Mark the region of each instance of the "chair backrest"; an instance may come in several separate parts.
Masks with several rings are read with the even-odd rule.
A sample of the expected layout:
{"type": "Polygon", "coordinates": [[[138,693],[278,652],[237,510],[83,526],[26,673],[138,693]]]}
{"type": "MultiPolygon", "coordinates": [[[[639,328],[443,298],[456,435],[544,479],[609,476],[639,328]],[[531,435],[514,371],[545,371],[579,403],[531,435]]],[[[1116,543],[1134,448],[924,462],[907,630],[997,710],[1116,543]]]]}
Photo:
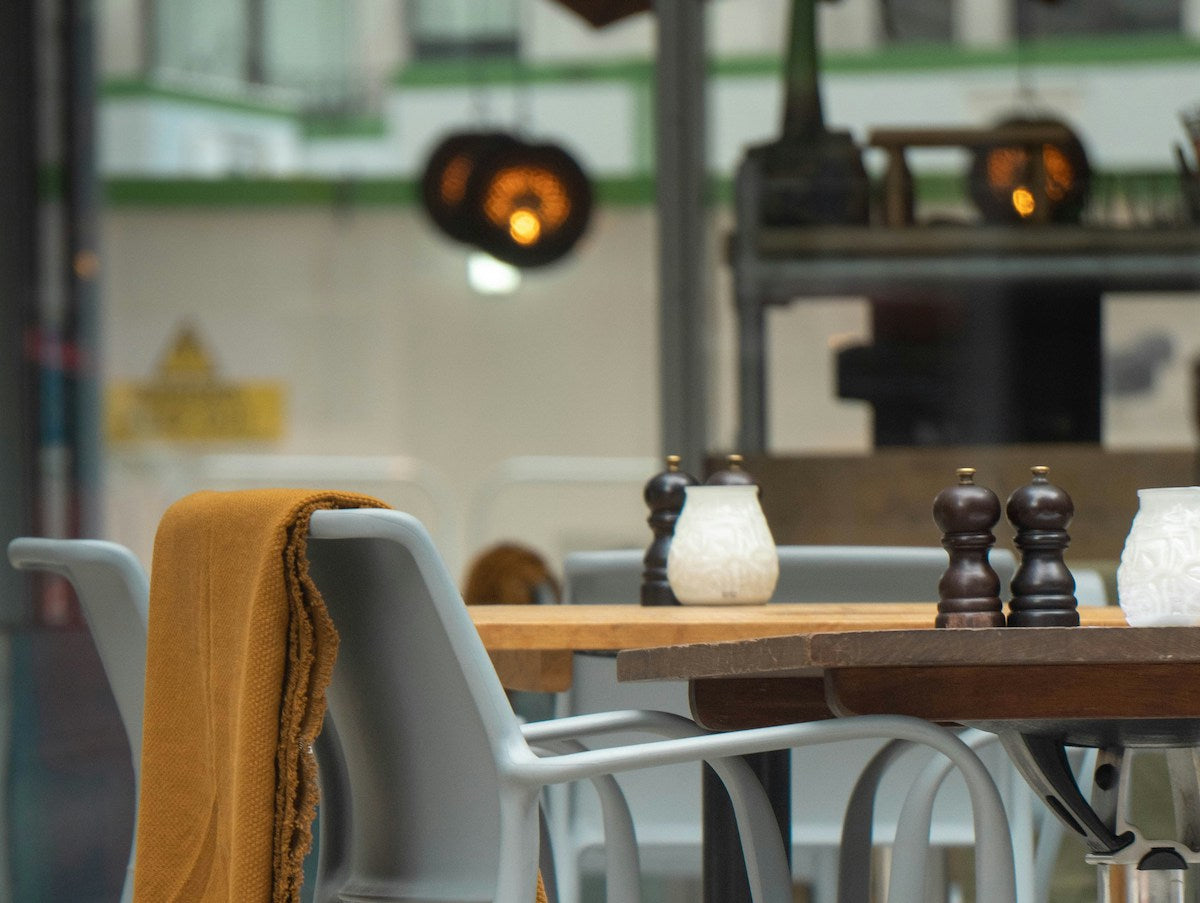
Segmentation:
{"type": "Polygon", "coordinates": [[[65,577],[75,590],[112,690],[131,748],[135,778],[140,770],[149,590],[148,578],[138,559],[124,546],[106,541],[23,537],[12,541],[8,548],[9,560],[17,569],[47,571],[65,577]]]}
{"type": "MultiPolygon", "coordinates": [[[[946,551],[937,547],[856,546],[779,546],[780,577],[770,602],[857,602],[886,601],[907,602],[937,602],[937,582],[949,563],[946,551]]],[[[569,552],[564,561],[564,600],[569,602],[598,604],[635,602],[639,598],[644,551],[635,549],[569,552]]],[[[989,559],[1001,582],[1001,597],[1005,597],[1017,563],[1012,552],[1005,549],[992,549],[989,559]]]]}
{"type": "MultiPolygon", "coordinates": [[[[500,861],[502,783],[496,751],[524,744],[520,729],[458,591],[422,525],[412,517],[389,509],[317,511],[312,515],[309,545],[310,573],[324,599],[340,637],[339,655],[328,694],[329,712],[337,726],[351,799],[336,803],[350,818],[350,861],[336,881],[344,893],[387,894],[402,888],[406,899],[492,900],[500,861]]],[[[537,817],[526,827],[536,839],[537,817]]]]}

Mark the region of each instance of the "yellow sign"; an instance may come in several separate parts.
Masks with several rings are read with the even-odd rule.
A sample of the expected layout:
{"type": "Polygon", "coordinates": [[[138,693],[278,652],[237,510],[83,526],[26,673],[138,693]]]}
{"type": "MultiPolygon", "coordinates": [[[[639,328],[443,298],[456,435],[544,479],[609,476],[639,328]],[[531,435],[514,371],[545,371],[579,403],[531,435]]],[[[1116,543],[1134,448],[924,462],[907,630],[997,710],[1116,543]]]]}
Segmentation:
{"type": "Polygon", "coordinates": [[[110,441],[118,442],[150,439],[186,441],[272,440],[282,438],[284,389],[281,383],[269,381],[230,383],[218,380],[214,362],[192,329],[185,327],[180,332],[159,365],[156,379],[146,382],[115,384],[108,388],[106,399],[106,432],[110,441]]]}

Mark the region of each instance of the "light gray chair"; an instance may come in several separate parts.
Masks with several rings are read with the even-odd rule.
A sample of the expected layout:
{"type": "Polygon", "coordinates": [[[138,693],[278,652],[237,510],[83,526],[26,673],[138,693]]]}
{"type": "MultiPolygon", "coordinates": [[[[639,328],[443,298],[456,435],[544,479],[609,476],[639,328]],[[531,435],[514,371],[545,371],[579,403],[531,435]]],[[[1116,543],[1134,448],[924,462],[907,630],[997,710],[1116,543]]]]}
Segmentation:
{"type": "MultiPolygon", "coordinates": [[[[56,539],[24,537],[13,540],[8,547],[9,561],[19,570],[52,572],[68,579],[79,599],[112,690],[131,749],[135,791],[139,790],[149,596],[149,579],[138,560],[129,549],[116,543],[86,539],[56,539]]],[[[306,887],[303,898],[318,903],[339,903],[334,887],[348,863],[347,830],[349,817],[342,804],[348,799],[346,768],[333,719],[328,718],[315,744],[323,799],[319,808],[318,851],[313,887],[306,887]]],[[[637,858],[629,812],[619,788],[609,775],[593,779],[613,855],[607,877],[613,886],[612,901],[636,903],[637,893],[628,876],[637,874],[637,858]]],[[[541,854],[551,902],[558,903],[551,848],[547,840],[541,854]]],[[[136,848],[132,844],[121,901],[131,903],[136,848]]],[[[574,749],[568,742],[559,746],[574,749]]]]}
{"type": "MultiPolygon", "coordinates": [[[[947,553],[939,547],[779,546],[780,577],[771,602],[811,602],[936,601],[938,580],[947,567],[947,553]]],[[[833,901],[839,894],[838,850],[844,847],[843,818],[855,781],[881,744],[869,741],[840,747],[799,749],[792,752],[792,857],[794,878],[812,885],[817,901],[833,901]]],[[[700,768],[693,765],[619,777],[632,809],[645,873],[675,878],[699,874],[701,827],[699,794],[700,768]]],[[[686,688],[677,682],[618,684],[610,655],[575,655],[573,687],[557,698],[558,717],[628,706],[688,713],[686,688]]],[[[584,875],[597,871],[604,862],[597,801],[584,788],[572,787],[554,792],[551,802],[560,897],[564,903],[578,903],[584,875]]],[[[635,549],[572,552],[564,559],[564,602],[597,604],[628,602],[639,598],[644,551],[635,549]]],[[[872,796],[874,836],[887,842],[896,836],[903,802],[923,763],[918,756],[907,756],[873,778],[882,784],[872,796]]],[[[970,805],[960,778],[953,774],[939,798],[924,839],[940,847],[971,845],[974,839],[970,805]]],[[[1007,797],[1025,791],[1001,750],[988,740],[981,752],[1007,797]]],[[[989,557],[1005,588],[1017,567],[1013,553],[998,548],[989,557]]],[[[1030,854],[1018,858],[1018,884],[1029,898],[1033,874],[1030,854]]],[[[864,884],[855,883],[839,895],[843,903],[863,899],[864,884]]],[[[1031,843],[1032,824],[1016,824],[1019,851],[1031,843]]],[[[941,856],[924,863],[931,881],[940,886],[941,856]]]]}
{"type": "Polygon", "coordinates": [[[309,550],[312,571],[342,639],[328,700],[346,758],[351,826],[350,861],[340,888],[345,900],[477,899],[503,903],[526,903],[532,897],[537,858],[537,798],[543,786],[655,766],[708,759],[730,790],[744,841],[753,898],[757,901],[791,901],[791,887],[782,846],[760,786],[737,756],[774,749],[871,737],[895,737],[929,745],[949,756],[967,777],[977,832],[977,891],[979,900],[1015,900],[1008,826],[996,788],[979,759],[953,734],[937,726],[903,717],[866,717],[707,735],[679,715],[641,711],[597,713],[519,726],[454,584],[421,524],[398,511],[374,510],[317,511],[312,517],[309,550]],[[615,732],[664,735],[671,739],[541,756],[530,748],[569,739],[590,739],[615,732]]]}
{"type": "MultiPolygon", "coordinates": [[[[16,569],[51,572],[66,578],[74,588],[111,687],[131,750],[136,795],[140,789],[140,763],[149,589],[147,577],[140,563],[128,549],[118,544],[96,540],[68,540],[37,538],[17,538],[8,545],[9,560],[16,569]]],[[[132,844],[121,900],[125,903],[132,901],[135,850],[132,844]]]]}

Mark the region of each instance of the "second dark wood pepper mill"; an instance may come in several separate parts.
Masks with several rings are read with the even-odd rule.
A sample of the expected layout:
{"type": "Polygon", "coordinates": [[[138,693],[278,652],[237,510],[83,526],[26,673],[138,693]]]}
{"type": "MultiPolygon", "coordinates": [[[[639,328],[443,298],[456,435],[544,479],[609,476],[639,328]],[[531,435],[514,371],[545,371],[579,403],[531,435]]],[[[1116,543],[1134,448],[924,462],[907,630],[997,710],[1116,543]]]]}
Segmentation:
{"type": "Polygon", "coordinates": [[[698,482],[695,478],[679,469],[680,458],[677,454],[666,457],[666,470],[649,479],[644,488],[644,499],[650,510],[648,520],[654,537],[644,556],[644,568],[640,596],[642,605],[679,605],[667,577],[667,559],[675,525],[685,501],[685,488],[698,482]]]}
{"type": "Polygon", "coordinates": [[[936,627],[960,628],[1005,627],[1002,601],[999,596],[1000,580],[988,561],[989,550],[996,540],[992,530],[1001,515],[999,498],[991,490],[974,483],[975,468],[957,468],[958,483],[939,492],[934,501],[933,516],[942,533],[942,544],[949,554],[949,564],[938,585],[939,599],[936,627]]]}
{"type": "Polygon", "coordinates": [[[1069,543],[1067,528],[1074,514],[1073,502],[1065,491],[1049,482],[1047,466],[1034,466],[1031,482],[1013,492],[1006,503],[1006,516],[1016,529],[1015,543],[1021,554],[1021,561],[1011,581],[1011,597],[1008,627],[1027,627],[1079,626],[1080,622],[1074,590],[1076,581],[1064,561],[1064,551],[1069,543]]]}

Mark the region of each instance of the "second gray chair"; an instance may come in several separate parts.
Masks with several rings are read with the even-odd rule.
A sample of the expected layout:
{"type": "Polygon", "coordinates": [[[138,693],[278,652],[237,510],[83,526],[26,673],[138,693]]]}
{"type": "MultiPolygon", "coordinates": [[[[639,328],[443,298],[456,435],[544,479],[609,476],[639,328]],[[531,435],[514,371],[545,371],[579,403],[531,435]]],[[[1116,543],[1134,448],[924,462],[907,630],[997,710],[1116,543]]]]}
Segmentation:
{"type": "Polygon", "coordinates": [[[327,603],[342,641],[328,700],[346,755],[352,826],[350,870],[341,891],[345,900],[479,899],[500,903],[524,903],[531,898],[537,855],[537,800],[541,787],[594,776],[705,759],[713,765],[730,790],[744,842],[754,901],[791,901],[792,895],[783,849],[761,787],[737,757],[747,753],[870,737],[895,737],[929,745],[950,757],[966,776],[975,815],[978,900],[1014,900],[1010,836],[998,793],[981,761],[947,730],[908,718],[866,717],[707,735],[680,717],[645,711],[607,712],[527,725],[522,733],[468,612],[425,531],[414,519],[393,510],[318,511],[312,516],[309,548],[313,577],[327,603]],[[540,757],[529,748],[567,737],[597,737],[622,731],[667,735],[672,739],[540,757]]]}
{"type": "MultiPolygon", "coordinates": [[[[935,602],[938,580],[947,567],[947,552],[936,547],[820,546],[779,546],[780,577],[771,602],[935,602]]],[[[841,839],[842,817],[856,777],[881,745],[875,741],[830,748],[803,748],[792,752],[793,790],[792,856],[796,880],[812,884],[817,901],[833,901],[837,891],[837,851],[841,839]]],[[[698,875],[700,856],[699,766],[681,766],[619,777],[634,815],[645,872],[672,878],[698,875]]],[[[613,658],[601,655],[576,655],[572,689],[559,696],[556,712],[560,716],[627,707],[662,709],[687,714],[686,687],[676,683],[617,684],[613,658]]],[[[582,787],[556,792],[552,800],[560,897],[564,903],[578,903],[583,875],[598,870],[603,862],[600,825],[595,800],[582,787]]],[[[570,552],[564,562],[564,602],[579,604],[629,603],[639,598],[644,553],[640,549],[570,552]]],[[[964,846],[974,842],[971,811],[961,779],[953,775],[939,799],[929,839],[937,846],[964,846]]],[[[885,839],[894,836],[905,793],[921,767],[917,757],[908,757],[889,770],[876,801],[876,833],[885,839]]],[[[982,752],[1005,792],[1014,776],[999,748],[982,752]]],[[[1006,588],[1017,566],[1011,551],[994,549],[990,560],[1006,588]]],[[[936,870],[940,857],[929,864],[936,870]]]]}

